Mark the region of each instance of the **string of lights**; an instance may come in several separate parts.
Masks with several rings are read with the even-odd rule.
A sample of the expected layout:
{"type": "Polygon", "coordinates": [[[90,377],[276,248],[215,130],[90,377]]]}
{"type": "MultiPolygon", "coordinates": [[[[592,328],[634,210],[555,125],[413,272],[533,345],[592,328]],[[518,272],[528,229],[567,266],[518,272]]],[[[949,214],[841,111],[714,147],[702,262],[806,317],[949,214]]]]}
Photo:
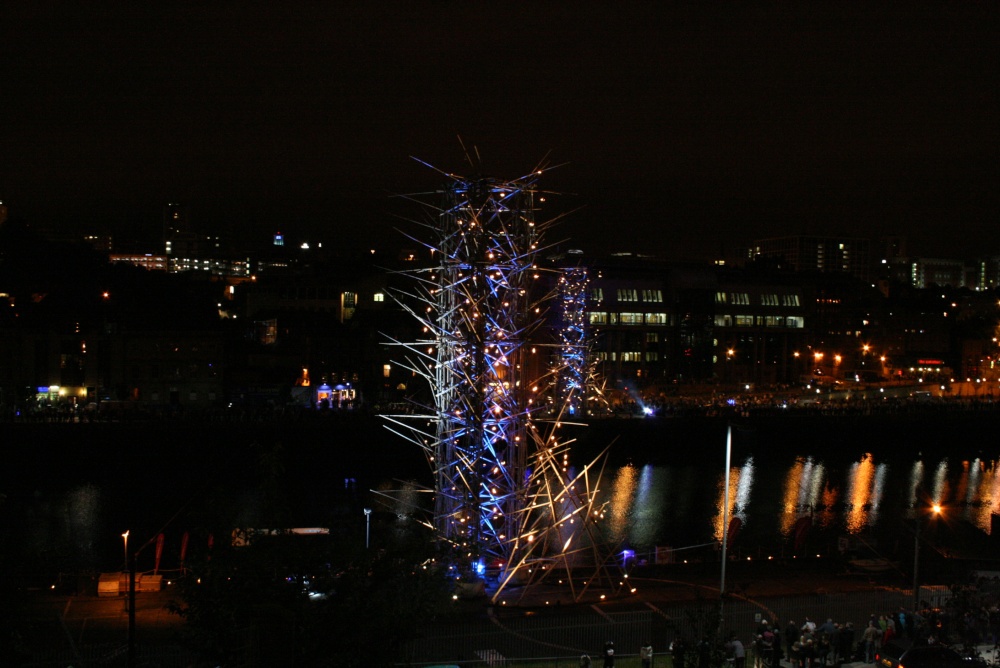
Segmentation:
{"type": "Polygon", "coordinates": [[[560,439],[559,427],[581,411],[592,370],[585,327],[586,269],[569,270],[560,276],[557,290],[547,288],[536,260],[545,224],[535,222],[535,212],[542,199],[537,181],[546,169],[541,166],[528,175],[511,181],[485,177],[467,178],[448,173],[448,186],[436,193],[441,203],[434,207],[433,240],[425,243],[433,262],[408,272],[413,280],[394,297],[418,321],[425,336],[414,342],[391,341],[406,351],[405,367],[428,382],[434,402],[416,415],[385,415],[388,428],[423,449],[434,476],[434,511],[429,524],[450,550],[456,577],[487,578],[495,600],[509,585],[534,582],[561,564],[566,570],[586,563],[603,573],[613,559],[596,526],[604,512],[597,502],[603,456],[576,471],[569,464],[569,443],[560,439]],[[550,302],[557,296],[562,300],[560,336],[544,328],[550,302]]]}

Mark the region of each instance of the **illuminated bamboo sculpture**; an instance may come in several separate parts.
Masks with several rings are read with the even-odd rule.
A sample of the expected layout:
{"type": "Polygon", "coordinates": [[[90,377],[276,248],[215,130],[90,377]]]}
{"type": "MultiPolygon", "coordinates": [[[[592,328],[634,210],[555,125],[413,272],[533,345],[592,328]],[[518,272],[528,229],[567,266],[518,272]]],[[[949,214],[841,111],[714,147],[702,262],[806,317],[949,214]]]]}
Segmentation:
{"type": "MultiPolygon", "coordinates": [[[[448,186],[436,194],[443,203],[431,206],[436,218],[427,225],[435,239],[424,243],[434,262],[411,272],[413,288],[397,295],[397,301],[418,320],[426,337],[414,342],[392,341],[407,351],[404,365],[429,383],[434,403],[418,414],[388,415],[389,428],[423,449],[434,475],[434,517],[429,523],[452,549],[452,563],[461,576],[491,575],[494,599],[509,585],[535,581],[559,562],[568,569],[582,563],[604,572],[608,559],[595,526],[603,511],[594,505],[601,472],[594,462],[573,473],[568,460],[568,443],[559,442],[558,427],[581,404],[579,379],[559,388],[555,406],[541,399],[585,347],[581,331],[559,341],[544,325],[547,305],[555,291],[547,288],[535,260],[544,224],[535,222],[537,180],[545,170],[540,168],[514,181],[448,174],[448,186]]],[[[583,366],[568,375],[574,379],[582,374],[583,366]]]]}

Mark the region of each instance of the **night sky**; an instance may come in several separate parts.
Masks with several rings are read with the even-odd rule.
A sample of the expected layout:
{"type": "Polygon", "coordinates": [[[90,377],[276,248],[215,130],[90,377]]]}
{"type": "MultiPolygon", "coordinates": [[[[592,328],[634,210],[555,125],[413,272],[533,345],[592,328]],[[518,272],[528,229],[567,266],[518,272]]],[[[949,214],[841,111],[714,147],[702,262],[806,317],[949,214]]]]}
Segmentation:
{"type": "Polygon", "coordinates": [[[670,257],[706,257],[754,238],[799,233],[908,236],[912,253],[936,256],[1000,255],[998,203],[998,81],[1000,6],[995,3],[892,3],[870,10],[800,2],[762,9],[740,4],[665,10],[660,3],[583,3],[381,2],[6,3],[0,21],[0,196],[16,219],[60,231],[114,230],[119,236],[156,236],[164,202],[183,201],[204,230],[263,237],[278,230],[362,245],[386,239],[400,206],[389,195],[434,189],[442,180],[410,155],[449,171],[472,174],[457,137],[478,150],[486,173],[506,178],[524,175],[542,160],[564,165],[546,176],[542,185],[565,194],[551,199],[553,212],[580,208],[549,237],[571,237],[585,249],[655,251],[670,257]]]}

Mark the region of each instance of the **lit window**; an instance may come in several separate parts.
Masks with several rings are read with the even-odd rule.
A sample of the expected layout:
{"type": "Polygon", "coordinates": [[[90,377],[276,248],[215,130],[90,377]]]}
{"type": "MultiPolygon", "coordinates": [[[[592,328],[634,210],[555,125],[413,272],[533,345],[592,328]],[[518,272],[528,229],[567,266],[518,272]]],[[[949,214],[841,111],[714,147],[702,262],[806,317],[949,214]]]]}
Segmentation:
{"type": "Polygon", "coordinates": [[[749,297],[748,293],[730,293],[730,303],[737,305],[749,305],[749,297]]]}
{"type": "Polygon", "coordinates": [[[643,297],[643,301],[650,302],[662,302],[662,290],[644,289],[642,292],[643,297]]]}
{"type": "Polygon", "coordinates": [[[645,313],[646,324],[654,324],[663,325],[667,324],[667,313],[645,313]]]}
{"type": "Polygon", "coordinates": [[[799,295],[795,294],[789,295],[782,295],[781,300],[781,306],[791,306],[796,307],[800,305],[799,295]]]}
{"type": "Polygon", "coordinates": [[[619,302],[634,302],[638,301],[638,292],[636,289],[620,288],[617,291],[617,298],[619,302]]]}
{"type": "Polygon", "coordinates": [[[724,304],[727,303],[727,292],[716,292],[715,297],[715,302],[724,304]]]}
{"type": "Polygon", "coordinates": [[[643,313],[621,313],[619,316],[619,322],[623,325],[641,325],[643,322],[643,313]]]}
{"type": "Polygon", "coordinates": [[[384,302],[384,293],[380,292],[378,292],[374,294],[374,301],[377,302],[384,302]]]}
{"type": "Polygon", "coordinates": [[[383,365],[383,375],[385,378],[389,378],[391,373],[391,365],[387,363],[383,365]]]}
{"type": "Polygon", "coordinates": [[[589,315],[589,320],[590,324],[606,324],[608,320],[608,314],[605,312],[591,312],[589,315]]]}
{"type": "Polygon", "coordinates": [[[601,301],[604,299],[603,294],[603,289],[599,287],[591,288],[590,299],[593,301],[601,301]]]}

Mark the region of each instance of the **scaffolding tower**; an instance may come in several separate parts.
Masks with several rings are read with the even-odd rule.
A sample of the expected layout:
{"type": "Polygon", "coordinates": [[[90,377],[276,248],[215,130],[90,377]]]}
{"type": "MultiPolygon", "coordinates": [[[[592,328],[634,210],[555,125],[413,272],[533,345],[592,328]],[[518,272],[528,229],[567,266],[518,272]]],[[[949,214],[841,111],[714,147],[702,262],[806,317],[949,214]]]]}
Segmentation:
{"type": "Polygon", "coordinates": [[[435,478],[432,526],[442,542],[450,547],[455,570],[474,577],[492,573],[494,598],[510,584],[530,582],[558,561],[568,569],[580,564],[582,551],[592,553],[584,562],[603,570],[609,560],[595,526],[603,511],[595,506],[601,471],[596,461],[575,470],[569,466],[569,443],[560,441],[558,429],[581,402],[581,383],[570,384],[558,392],[558,406],[547,406],[543,396],[557,377],[586,375],[577,358],[565,351],[583,351],[583,331],[554,338],[544,327],[549,300],[560,292],[543,279],[536,261],[543,225],[534,220],[539,193],[537,181],[545,170],[539,167],[529,175],[510,181],[486,177],[465,178],[450,173],[428,226],[434,240],[424,243],[434,261],[412,271],[411,288],[396,294],[397,301],[417,319],[425,336],[414,342],[391,342],[407,349],[405,366],[429,382],[433,402],[414,414],[385,416],[393,430],[423,449],[435,478]]]}

